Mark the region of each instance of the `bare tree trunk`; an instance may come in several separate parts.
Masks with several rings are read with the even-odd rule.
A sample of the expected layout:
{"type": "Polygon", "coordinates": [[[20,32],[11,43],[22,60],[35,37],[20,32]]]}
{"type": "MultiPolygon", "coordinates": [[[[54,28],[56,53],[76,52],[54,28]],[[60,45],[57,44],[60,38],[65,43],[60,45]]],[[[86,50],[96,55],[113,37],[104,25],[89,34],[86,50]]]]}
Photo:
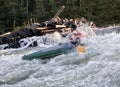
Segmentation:
{"type": "Polygon", "coordinates": [[[82,0],[80,0],[80,8],[82,8],[82,0]]]}
{"type": "Polygon", "coordinates": [[[28,9],[29,5],[28,0],[26,0],[26,6],[27,14],[27,18],[29,18],[29,13],[28,9]]]}

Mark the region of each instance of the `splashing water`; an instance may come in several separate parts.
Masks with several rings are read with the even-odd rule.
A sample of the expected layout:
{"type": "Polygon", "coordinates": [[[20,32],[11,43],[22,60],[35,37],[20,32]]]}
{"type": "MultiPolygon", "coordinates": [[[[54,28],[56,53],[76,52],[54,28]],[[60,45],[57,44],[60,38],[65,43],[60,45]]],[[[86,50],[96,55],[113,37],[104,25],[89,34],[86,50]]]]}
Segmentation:
{"type": "MultiPolygon", "coordinates": [[[[103,36],[92,36],[88,39],[85,47],[86,51],[85,53],[79,54],[75,52],[65,55],[65,54],[46,60],[41,60],[23,61],[21,58],[24,54],[36,51],[37,50],[42,49],[39,45],[39,47],[23,49],[18,51],[15,50],[15,51],[11,49],[11,51],[7,50],[5,51],[10,53],[8,54],[1,54],[0,56],[0,87],[120,87],[120,49],[120,34],[112,33],[111,34],[107,34],[103,36]]],[[[0,53],[2,53],[3,50],[1,50],[0,53]]],[[[50,45],[45,45],[48,46],[50,45]]]]}

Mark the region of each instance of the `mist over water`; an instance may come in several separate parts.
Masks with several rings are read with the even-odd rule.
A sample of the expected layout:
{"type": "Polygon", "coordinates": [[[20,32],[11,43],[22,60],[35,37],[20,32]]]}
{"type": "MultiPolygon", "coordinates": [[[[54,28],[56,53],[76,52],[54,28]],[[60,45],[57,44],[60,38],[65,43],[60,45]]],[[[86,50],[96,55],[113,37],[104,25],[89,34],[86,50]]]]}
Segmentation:
{"type": "MultiPolygon", "coordinates": [[[[87,43],[85,43],[85,47],[86,51],[87,52],[79,54],[76,52],[71,53],[66,55],[64,54],[50,59],[44,60],[38,59],[37,61],[36,59],[31,61],[22,60],[21,57],[26,54],[31,53],[43,48],[40,47],[42,46],[31,48],[21,49],[17,50],[13,49],[3,50],[0,51],[0,87],[120,87],[120,43],[120,34],[112,33],[111,34],[107,34],[102,36],[94,36],[90,37],[87,39],[87,43]]],[[[47,44],[46,47],[51,46],[51,45],[47,44]]]]}

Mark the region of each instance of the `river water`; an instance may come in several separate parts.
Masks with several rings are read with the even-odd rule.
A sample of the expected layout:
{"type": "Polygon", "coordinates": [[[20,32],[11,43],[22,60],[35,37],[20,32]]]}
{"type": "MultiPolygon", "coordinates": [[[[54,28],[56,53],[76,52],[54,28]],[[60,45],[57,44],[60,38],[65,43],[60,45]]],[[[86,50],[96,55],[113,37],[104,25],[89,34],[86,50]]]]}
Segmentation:
{"type": "Polygon", "coordinates": [[[43,48],[39,47],[30,48],[22,49],[16,49],[0,50],[0,87],[120,87],[120,38],[120,34],[112,33],[111,34],[107,34],[102,36],[93,36],[88,38],[90,39],[87,39],[87,43],[85,45],[86,52],[84,53],[79,54],[76,52],[71,53],[66,55],[65,54],[58,56],[57,57],[45,60],[35,60],[35,59],[31,61],[22,60],[21,57],[26,54],[34,52],[43,48]]]}

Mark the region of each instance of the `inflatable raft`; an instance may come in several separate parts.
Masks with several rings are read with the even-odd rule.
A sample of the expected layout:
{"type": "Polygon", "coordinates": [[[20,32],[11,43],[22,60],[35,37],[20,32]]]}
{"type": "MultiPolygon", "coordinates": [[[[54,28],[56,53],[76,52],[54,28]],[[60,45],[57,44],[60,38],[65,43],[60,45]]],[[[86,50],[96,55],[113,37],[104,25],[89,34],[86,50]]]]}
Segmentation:
{"type": "Polygon", "coordinates": [[[25,55],[21,58],[24,60],[28,60],[39,59],[45,59],[50,58],[63,54],[67,54],[74,51],[75,50],[75,46],[73,44],[67,43],[59,43],[58,45],[54,46],[53,46],[49,48],[44,49],[37,52],[32,53],[27,55],[25,55]]]}

